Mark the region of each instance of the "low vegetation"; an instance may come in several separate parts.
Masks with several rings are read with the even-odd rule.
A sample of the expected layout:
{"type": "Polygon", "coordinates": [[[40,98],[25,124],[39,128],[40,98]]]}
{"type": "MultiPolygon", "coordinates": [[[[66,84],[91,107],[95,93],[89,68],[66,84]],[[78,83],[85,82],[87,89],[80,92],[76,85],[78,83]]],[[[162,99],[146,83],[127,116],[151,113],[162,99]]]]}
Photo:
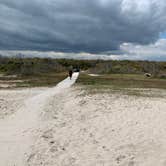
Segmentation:
{"type": "Polygon", "coordinates": [[[78,77],[80,78],[77,81],[77,85],[83,89],[88,93],[92,94],[99,93],[111,93],[109,94],[118,93],[128,95],[140,96],[145,97],[159,97],[166,98],[165,93],[162,93],[162,89],[166,89],[166,79],[154,78],[149,78],[143,75],[139,74],[105,74],[97,76],[91,76],[87,74],[82,74],[78,77]]]}
{"type": "Polygon", "coordinates": [[[0,56],[0,80],[9,81],[20,80],[24,80],[21,82],[16,82],[17,87],[28,86],[51,86],[55,84],[63,79],[67,76],[68,67],[72,66],[75,68],[79,68],[84,72],[80,76],[77,82],[78,84],[87,85],[95,87],[124,88],[161,88],[166,89],[166,62],[161,62],[139,61],[130,61],[126,60],[122,61],[115,61],[93,60],[77,60],[65,59],[33,58],[9,58],[0,56]],[[89,73],[98,74],[100,75],[97,77],[93,77],[88,75],[89,73]],[[151,77],[146,77],[144,73],[150,73],[151,77]]]}
{"type": "Polygon", "coordinates": [[[27,87],[46,86],[51,86],[55,85],[66,77],[67,75],[65,68],[61,65],[55,61],[53,61],[50,59],[29,58],[26,59],[16,58],[0,58],[0,69],[1,77],[0,75],[1,84],[9,84],[9,88],[11,85],[15,87],[27,87]],[[20,80],[22,81],[17,81],[20,80]]]}
{"type": "Polygon", "coordinates": [[[159,88],[166,89],[166,81],[165,79],[153,78],[148,78],[143,75],[135,74],[107,74],[96,76],[90,76],[86,74],[81,74],[77,82],[79,84],[92,86],[97,88],[98,87],[108,88],[109,87],[116,89],[123,88],[159,88]]]}

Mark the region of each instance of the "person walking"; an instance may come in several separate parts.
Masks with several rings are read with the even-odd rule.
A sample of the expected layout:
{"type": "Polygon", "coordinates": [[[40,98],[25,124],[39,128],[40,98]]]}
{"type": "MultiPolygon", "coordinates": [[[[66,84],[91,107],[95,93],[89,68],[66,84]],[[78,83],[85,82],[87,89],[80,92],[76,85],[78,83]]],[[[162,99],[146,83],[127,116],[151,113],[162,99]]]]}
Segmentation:
{"type": "Polygon", "coordinates": [[[69,73],[70,81],[72,78],[73,70],[71,69],[70,68],[69,73]]]}

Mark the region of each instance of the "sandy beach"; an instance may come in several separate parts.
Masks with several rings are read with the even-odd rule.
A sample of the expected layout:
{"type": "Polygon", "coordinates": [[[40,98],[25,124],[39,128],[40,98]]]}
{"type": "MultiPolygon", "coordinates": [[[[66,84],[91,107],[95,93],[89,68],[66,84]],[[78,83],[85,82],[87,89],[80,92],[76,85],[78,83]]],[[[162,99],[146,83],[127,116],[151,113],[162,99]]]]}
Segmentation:
{"type": "Polygon", "coordinates": [[[153,90],[158,94],[162,93],[164,97],[159,96],[153,97],[126,95],[118,93],[98,93],[92,94],[77,86],[69,87],[75,82],[77,75],[74,80],[67,79],[54,88],[36,88],[9,90],[0,90],[0,165],[5,166],[94,166],[166,166],[166,104],[166,90],[153,90]]]}

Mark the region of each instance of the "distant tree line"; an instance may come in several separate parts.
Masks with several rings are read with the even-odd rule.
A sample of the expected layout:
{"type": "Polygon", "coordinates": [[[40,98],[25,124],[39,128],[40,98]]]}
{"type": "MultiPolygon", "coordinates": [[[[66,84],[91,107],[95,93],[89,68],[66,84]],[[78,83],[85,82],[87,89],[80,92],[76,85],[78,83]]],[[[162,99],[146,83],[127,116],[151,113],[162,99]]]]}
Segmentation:
{"type": "Polygon", "coordinates": [[[88,72],[102,74],[118,73],[125,74],[137,74],[150,73],[154,76],[157,76],[166,77],[166,62],[141,61],[118,60],[111,60],[107,61],[101,60],[81,60],[65,59],[61,59],[39,58],[18,58],[6,57],[0,56],[0,72],[3,73],[7,74],[28,75],[37,74],[51,72],[62,72],[67,71],[70,66],[73,66],[73,68],[80,68],[81,70],[85,70],[88,72]]]}
{"type": "Polygon", "coordinates": [[[51,72],[61,72],[65,70],[63,66],[58,63],[57,61],[47,58],[43,59],[37,58],[8,58],[0,57],[0,72],[2,72],[6,74],[10,74],[25,75],[30,75],[51,72]]]}
{"type": "Polygon", "coordinates": [[[138,61],[120,60],[116,60],[112,61],[103,61],[97,64],[94,68],[90,69],[91,71],[91,72],[103,74],[102,73],[111,73],[132,74],[137,74],[150,73],[154,76],[156,76],[160,74],[166,74],[166,62],[162,62],[146,61],[138,61]]]}

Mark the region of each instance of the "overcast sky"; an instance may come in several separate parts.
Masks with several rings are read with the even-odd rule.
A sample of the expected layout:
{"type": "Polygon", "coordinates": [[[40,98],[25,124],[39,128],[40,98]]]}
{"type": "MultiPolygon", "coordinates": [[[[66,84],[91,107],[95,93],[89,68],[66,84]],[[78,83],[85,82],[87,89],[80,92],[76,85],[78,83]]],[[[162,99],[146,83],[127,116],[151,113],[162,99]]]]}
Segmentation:
{"type": "Polygon", "coordinates": [[[45,56],[71,57],[88,58],[93,59],[97,58],[110,59],[138,59],[161,60],[166,60],[166,0],[0,0],[0,54],[13,55],[20,52],[30,55],[45,56]]]}

